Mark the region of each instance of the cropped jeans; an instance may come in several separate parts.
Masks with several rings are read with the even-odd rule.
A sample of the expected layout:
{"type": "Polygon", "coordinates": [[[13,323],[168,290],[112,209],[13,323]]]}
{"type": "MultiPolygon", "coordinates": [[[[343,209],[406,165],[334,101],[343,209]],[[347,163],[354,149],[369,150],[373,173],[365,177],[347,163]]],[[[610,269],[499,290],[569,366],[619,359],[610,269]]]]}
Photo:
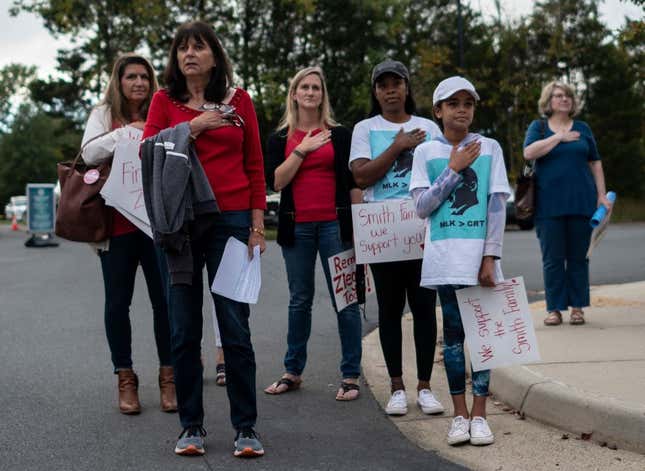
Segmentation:
{"type": "Polygon", "coordinates": [[[302,375],[307,359],[307,344],[311,331],[312,306],[315,288],[315,275],[316,255],[319,254],[332,304],[337,315],[342,354],[340,369],[343,378],[356,378],[360,376],[360,365],[362,352],[361,337],[362,324],[357,303],[345,307],[339,313],[336,307],[334,293],[328,262],[328,258],[350,248],[352,244],[341,242],[339,225],[337,221],[327,222],[310,222],[296,223],[294,245],[290,247],[283,246],[282,251],[286,266],[290,296],[288,315],[287,350],[284,360],[285,371],[296,376],[302,375]]]}
{"type": "Polygon", "coordinates": [[[167,305],[157,250],[150,238],[141,231],[137,231],[110,238],[109,250],[99,252],[104,284],[105,298],[104,319],[107,339],[109,344],[114,371],[132,368],[132,362],[130,310],[137,269],[141,265],[146,282],[153,313],[153,324],[158,358],[161,366],[171,366],[170,334],[167,305]]]}
{"type": "MultiPolygon", "coordinates": [[[[465,383],[466,375],[466,370],[464,350],[464,343],[465,335],[455,291],[465,286],[441,285],[437,289],[441,304],[443,316],[444,345],[443,349],[445,366],[449,385],[450,394],[455,395],[464,394],[466,389],[465,383]]],[[[472,372],[472,391],[474,396],[489,396],[490,369],[482,371],[472,372]]]]}
{"type": "MultiPolygon", "coordinates": [[[[201,356],[203,287],[202,272],[205,264],[208,272],[208,286],[211,286],[221,260],[227,240],[232,236],[247,244],[251,222],[250,211],[229,211],[214,215],[215,223],[200,239],[191,241],[193,261],[193,277],[191,285],[179,284],[169,286],[169,309],[171,332],[172,355],[181,427],[202,426],[204,417],[203,402],[203,371],[201,356]]],[[[249,325],[250,308],[248,304],[238,302],[212,293],[225,357],[227,395],[230,402],[230,416],[233,427],[237,430],[253,427],[257,419],[256,396],[256,366],[249,325]]]]}
{"type": "Polygon", "coordinates": [[[590,304],[589,281],[589,264],[586,255],[589,246],[592,230],[589,223],[589,217],[570,215],[566,216],[536,219],[536,230],[542,252],[543,274],[547,307],[547,311],[566,311],[569,306],[576,308],[586,307],[590,304]]]}

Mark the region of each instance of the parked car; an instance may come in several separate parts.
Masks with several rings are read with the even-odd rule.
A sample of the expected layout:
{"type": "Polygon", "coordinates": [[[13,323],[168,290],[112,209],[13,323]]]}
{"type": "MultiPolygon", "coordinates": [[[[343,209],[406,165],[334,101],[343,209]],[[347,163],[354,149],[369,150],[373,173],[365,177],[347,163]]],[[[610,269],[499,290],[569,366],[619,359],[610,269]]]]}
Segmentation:
{"type": "Polygon", "coordinates": [[[27,197],[23,195],[19,196],[11,196],[9,201],[5,207],[4,213],[6,219],[12,219],[15,213],[17,221],[23,221],[26,219],[27,211],[27,197]]]}
{"type": "Polygon", "coordinates": [[[268,194],[266,198],[267,208],[264,215],[264,220],[265,226],[277,227],[278,223],[278,212],[280,201],[280,193],[271,193],[273,194],[268,194]]]}
{"type": "Polygon", "coordinates": [[[514,202],[515,200],[515,189],[512,187],[510,187],[511,193],[507,200],[506,211],[506,225],[513,224],[517,224],[521,230],[529,230],[533,229],[534,225],[533,221],[518,221],[516,218],[514,202]]]}

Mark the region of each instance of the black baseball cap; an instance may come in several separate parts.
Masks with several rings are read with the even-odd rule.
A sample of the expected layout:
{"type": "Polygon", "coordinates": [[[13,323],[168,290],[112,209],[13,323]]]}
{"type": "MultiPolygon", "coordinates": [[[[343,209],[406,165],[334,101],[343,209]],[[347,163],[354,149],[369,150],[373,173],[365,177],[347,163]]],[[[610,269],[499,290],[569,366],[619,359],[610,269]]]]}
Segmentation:
{"type": "Polygon", "coordinates": [[[374,66],[371,79],[372,86],[374,86],[379,77],[387,73],[391,73],[405,79],[409,82],[409,72],[405,65],[398,61],[388,59],[374,66]]]}

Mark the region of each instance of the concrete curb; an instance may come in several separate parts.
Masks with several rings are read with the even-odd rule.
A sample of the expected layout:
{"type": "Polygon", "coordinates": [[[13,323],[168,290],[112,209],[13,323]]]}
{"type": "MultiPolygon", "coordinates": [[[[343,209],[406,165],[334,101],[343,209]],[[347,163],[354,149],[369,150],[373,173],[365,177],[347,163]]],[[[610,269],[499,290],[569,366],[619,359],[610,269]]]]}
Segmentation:
{"type": "Polygon", "coordinates": [[[490,389],[497,399],[508,404],[525,415],[537,421],[577,434],[588,434],[593,441],[645,454],[645,407],[590,393],[551,379],[532,371],[527,366],[518,366],[492,370],[490,389]]]}

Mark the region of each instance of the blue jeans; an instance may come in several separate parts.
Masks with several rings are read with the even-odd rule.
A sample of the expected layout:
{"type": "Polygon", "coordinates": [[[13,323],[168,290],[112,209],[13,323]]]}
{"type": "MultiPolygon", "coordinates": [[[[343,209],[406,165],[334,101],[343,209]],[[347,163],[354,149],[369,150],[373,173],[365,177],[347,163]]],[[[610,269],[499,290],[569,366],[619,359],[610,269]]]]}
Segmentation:
{"type": "MultiPolygon", "coordinates": [[[[182,427],[199,426],[203,424],[203,368],[201,362],[201,346],[203,319],[202,315],[203,289],[202,272],[205,264],[208,272],[208,286],[211,286],[221,260],[227,240],[232,236],[245,243],[248,239],[251,222],[250,211],[230,211],[215,215],[215,224],[200,239],[191,241],[193,261],[193,277],[191,285],[181,284],[169,286],[169,308],[171,332],[172,355],[180,420],[182,427]]],[[[226,386],[230,404],[230,414],[233,427],[237,430],[254,426],[257,418],[256,397],[256,366],[249,325],[250,310],[248,305],[212,293],[226,361],[226,386]]]]}
{"type": "MultiPolygon", "coordinates": [[[[443,318],[444,345],[443,349],[445,366],[449,385],[450,393],[454,395],[464,394],[466,373],[464,349],[464,341],[465,335],[462,323],[455,291],[464,286],[441,285],[437,289],[442,308],[443,318]]],[[[489,396],[490,369],[482,371],[472,372],[472,391],[474,396],[489,396]]]]}
{"type": "Polygon", "coordinates": [[[315,273],[316,255],[319,254],[334,309],[337,315],[342,354],[340,368],[343,378],[356,378],[360,376],[360,365],[362,352],[361,339],[361,320],[357,303],[348,306],[339,312],[336,308],[328,262],[328,258],[350,248],[352,244],[341,242],[339,226],[337,220],[327,222],[315,222],[295,223],[295,241],[292,247],[282,247],[288,278],[290,297],[288,312],[288,329],[287,342],[288,346],[284,361],[285,370],[294,375],[301,375],[305,367],[307,356],[307,344],[311,330],[311,312],[315,288],[315,273]]]}
{"type": "Polygon", "coordinates": [[[543,273],[547,307],[547,311],[566,311],[569,306],[576,308],[586,307],[590,304],[589,281],[589,269],[586,255],[589,245],[592,230],[590,226],[588,217],[580,216],[563,216],[559,217],[536,219],[536,230],[540,243],[542,253],[543,273]]]}
{"type": "Polygon", "coordinates": [[[171,366],[170,334],[167,305],[157,252],[152,240],[141,231],[111,237],[109,250],[99,252],[104,284],[105,298],[104,322],[114,370],[132,368],[130,308],[138,264],[140,263],[144,274],[153,311],[153,324],[159,362],[161,366],[171,366]]]}

